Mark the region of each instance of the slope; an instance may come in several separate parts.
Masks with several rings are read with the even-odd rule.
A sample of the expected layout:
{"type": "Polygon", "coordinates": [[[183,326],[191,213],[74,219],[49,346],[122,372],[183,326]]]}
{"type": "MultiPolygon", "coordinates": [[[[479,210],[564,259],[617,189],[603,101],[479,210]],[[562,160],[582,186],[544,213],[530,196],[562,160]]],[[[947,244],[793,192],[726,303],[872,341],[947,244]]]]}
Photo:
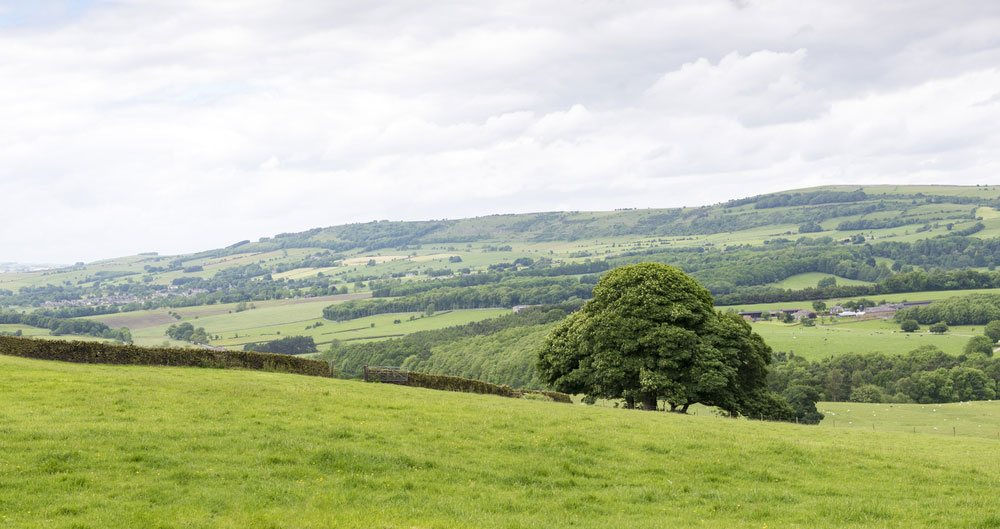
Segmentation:
{"type": "Polygon", "coordinates": [[[218,527],[554,527],[992,527],[1000,523],[994,488],[1000,476],[1000,442],[856,431],[555,404],[259,372],[66,364],[0,357],[0,526],[25,528],[218,527]]]}

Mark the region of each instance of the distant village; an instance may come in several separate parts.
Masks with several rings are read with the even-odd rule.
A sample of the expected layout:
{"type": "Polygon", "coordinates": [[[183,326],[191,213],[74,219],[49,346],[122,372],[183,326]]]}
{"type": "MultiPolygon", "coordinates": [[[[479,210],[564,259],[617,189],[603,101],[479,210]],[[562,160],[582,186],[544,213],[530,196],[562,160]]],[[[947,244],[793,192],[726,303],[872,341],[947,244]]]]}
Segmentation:
{"type": "Polygon", "coordinates": [[[895,316],[896,311],[917,306],[929,305],[932,301],[921,301],[894,303],[887,303],[858,310],[848,310],[839,305],[831,306],[826,312],[818,313],[814,311],[798,308],[775,310],[742,311],[737,313],[748,321],[755,321],[772,318],[785,318],[789,316],[796,321],[804,319],[814,319],[821,316],[830,316],[840,318],[850,318],[858,320],[877,319],[889,319],[895,316]]]}

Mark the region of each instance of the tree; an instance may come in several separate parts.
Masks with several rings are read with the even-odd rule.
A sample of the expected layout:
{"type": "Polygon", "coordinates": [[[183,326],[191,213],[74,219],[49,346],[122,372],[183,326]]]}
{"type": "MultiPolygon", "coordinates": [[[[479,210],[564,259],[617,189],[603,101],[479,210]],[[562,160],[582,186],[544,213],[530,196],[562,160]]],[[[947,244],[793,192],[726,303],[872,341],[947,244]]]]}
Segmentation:
{"type": "Polygon", "coordinates": [[[853,389],[850,394],[848,400],[852,402],[871,403],[876,403],[885,402],[887,399],[880,387],[873,384],[864,384],[853,389]]]}
{"type": "Polygon", "coordinates": [[[822,413],[818,411],[815,404],[820,398],[819,394],[816,389],[803,385],[792,385],[785,390],[781,395],[794,414],[794,418],[804,424],[817,424],[825,417],[822,413]]]}
{"type": "Polygon", "coordinates": [[[901,330],[908,333],[913,332],[919,330],[919,325],[917,321],[912,319],[907,319],[902,322],[900,326],[901,330]]]}
{"type": "Polygon", "coordinates": [[[995,343],[1000,340],[1000,320],[994,320],[987,323],[984,329],[984,334],[988,337],[995,343]]]}
{"type": "Polygon", "coordinates": [[[827,307],[826,303],[820,300],[817,300],[812,303],[813,310],[818,313],[827,311],[827,307]]]}
{"type": "Polygon", "coordinates": [[[942,334],[947,332],[949,328],[945,322],[939,322],[930,326],[929,329],[930,332],[936,334],[942,334]]]}
{"type": "Polygon", "coordinates": [[[771,350],[743,319],[735,314],[716,313],[708,290],[676,268],[656,263],[643,263],[618,268],[604,275],[593,289],[594,297],[555,327],[539,352],[537,368],[540,379],[561,391],[586,394],[596,398],[624,399],[629,409],[638,402],[647,410],[656,409],[659,399],[665,400],[672,411],[685,412],[693,402],[716,406],[732,415],[743,414],[764,415],[763,408],[784,401],[767,390],[766,371],[771,359],[771,350]]]}
{"type": "Polygon", "coordinates": [[[798,231],[800,233],[811,233],[820,232],[823,230],[822,226],[817,223],[812,221],[806,223],[799,226],[798,231]]]}
{"type": "Polygon", "coordinates": [[[981,353],[987,356],[992,356],[994,342],[989,337],[980,335],[972,337],[966,344],[964,351],[967,354],[981,353]]]}

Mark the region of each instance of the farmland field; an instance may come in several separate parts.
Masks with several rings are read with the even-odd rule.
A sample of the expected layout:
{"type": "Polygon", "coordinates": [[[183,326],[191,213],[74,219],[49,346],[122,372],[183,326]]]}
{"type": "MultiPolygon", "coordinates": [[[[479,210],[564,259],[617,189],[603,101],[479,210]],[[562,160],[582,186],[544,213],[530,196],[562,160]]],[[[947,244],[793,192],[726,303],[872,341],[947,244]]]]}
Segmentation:
{"type": "MultiPolygon", "coordinates": [[[[946,299],[952,297],[976,294],[1000,294],[1000,289],[987,289],[949,290],[899,293],[895,294],[886,294],[866,296],[874,301],[879,302],[883,300],[893,303],[907,301],[932,301],[946,299]]],[[[774,310],[796,308],[810,309],[813,301],[794,301],[790,302],[784,302],[749,304],[744,304],[728,306],[719,306],[719,308],[732,309],[739,311],[766,310],[774,310]]],[[[836,298],[824,300],[827,305],[831,306],[850,299],[858,299],[858,297],[851,298],[836,298]]]]}
{"type": "Polygon", "coordinates": [[[844,278],[835,276],[832,274],[827,274],[815,272],[809,272],[792,276],[780,281],[770,284],[770,285],[778,288],[795,290],[810,287],[816,287],[817,283],[822,279],[829,278],[834,278],[838,285],[854,285],[873,284],[870,282],[844,278]]]}
{"type": "Polygon", "coordinates": [[[808,360],[817,360],[838,354],[880,352],[891,354],[903,354],[924,345],[932,345],[951,355],[959,355],[970,338],[978,333],[982,334],[982,326],[953,326],[947,333],[939,335],[930,333],[925,329],[912,333],[903,333],[898,325],[890,320],[868,320],[807,327],[797,324],[787,324],[772,322],[753,322],[753,330],[762,336],[775,351],[791,352],[808,360]]]}
{"type": "Polygon", "coordinates": [[[164,333],[170,325],[187,321],[196,327],[204,327],[213,338],[211,345],[239,349],[246,343],[277,340],[285,336],[309,336],[321,347],[334,341],[360,341],[400,336],[414,332],[464,324],[509,313],[510,309],[482,309],[438,312],[431,316],[420,313],[386,314],[336,323],[322,318],[322,309],[331,304],[329,299],[314,300],[284,300],[255,303],[256,309],[234,312],[232,308],[209,306],[175,310],[182,318],[177,320],[165,310],[99,316],[93,319],[109,324],[128,325],[131,329],[136,345],[157,346],[166,342],[173,346],[182,346],[186,343],[169,339],[164,333]]]}
{"type": "Polygon", "coordinates": [[[1000,442],[1000,402],[995,401],[985,402],[978,401],[937,404],[877,404],[846,402],[819,402],[817,408],[826,415],[820,426],[864,430],[887,431],[951,437],[956,436],[988,439],[1000,442]]]}
{"type": "Polygon", "coordinates": [[[1000,478],[1000,442],[995,440],[803,426],[570,405],[271,373],[155,367],[81,365],[0,357],[0,517],[0,525],[30,529],[46,527],[497,527],[993,527],[1000,519],[993,486],[1000,478]]]}

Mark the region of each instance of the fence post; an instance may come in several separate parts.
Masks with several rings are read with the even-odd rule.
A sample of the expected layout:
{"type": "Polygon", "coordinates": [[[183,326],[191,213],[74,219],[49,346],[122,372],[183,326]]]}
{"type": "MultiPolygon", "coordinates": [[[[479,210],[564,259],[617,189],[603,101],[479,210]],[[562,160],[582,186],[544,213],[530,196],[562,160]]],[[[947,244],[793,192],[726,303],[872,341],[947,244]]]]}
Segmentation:
{"type": "Polygon", "coordinates": [[[953,437],[957,436],[956,428],[957,427],[953,426],[953,437]]]}
{"type": "Polygon", "coordinates": [[[363,366],[363,378],[364,382],[368,382],[369,381],[368,376],[368,366],[363,366]]]}

